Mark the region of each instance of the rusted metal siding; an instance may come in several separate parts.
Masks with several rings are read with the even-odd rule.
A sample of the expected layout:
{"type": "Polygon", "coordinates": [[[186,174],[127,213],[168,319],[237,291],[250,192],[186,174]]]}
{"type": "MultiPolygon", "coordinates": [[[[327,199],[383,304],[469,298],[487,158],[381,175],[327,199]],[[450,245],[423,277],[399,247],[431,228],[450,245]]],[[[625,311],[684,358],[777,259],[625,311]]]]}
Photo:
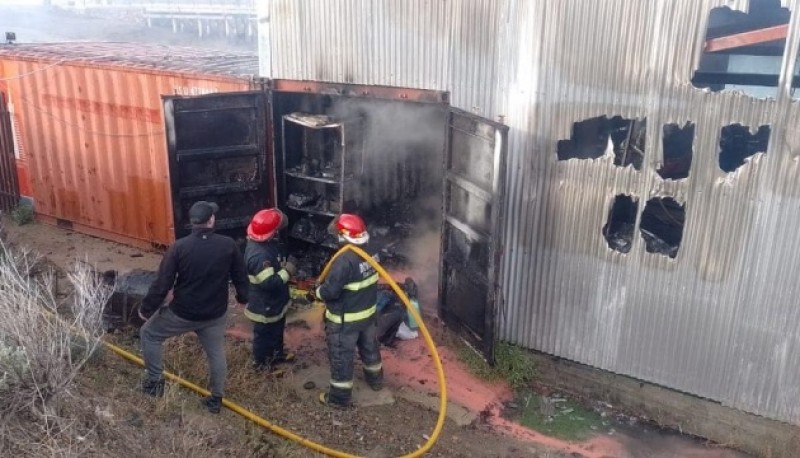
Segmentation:
{"type": "Polygon", "coordinates": [[[800,309],[795,305],[800,289],[795,277],[800,269],[800,241],[795,232],[800,223],[800,106],[789,97],[790,71],[795,68],[800,30],[799,0],[784,0],[793,12],[778,100],[757,100],[738,93],[712,93],[694,88],[689,82],[701,53],[710,9],[725,5],[748,11],[747,0],[467,1],[328,1],[273,0],[262,12],[262,20],[269,20],[269,36],[261,38],[270,64],[261,67],[271,77],[402,86],[451,91],[451,104],[490,118],[500,118],[510,126],[503,286],[505,303],[498,318],[498,333],[503,339],[555,355],[710,398],[739,409],[800,425],[800,309]],[[601,231],[615,195],[627,193],[638,198],[637,227],[647,199],[667,195],[687,205],[683,241],[675,259],[647,252],[637,228],[629,254],[610,250],[601,231]],[[557,141],[570,138],[573,123],[600,115],[647,118],[648,129],[642,171],[614,166],[611,153],[594,160],[556,160],[557,141]],[[767,154],[758,154],[737,171],[726,175],[718,165],[720,128],[733,123],[772,128],[767,154]],[[695,122],[694,158],[688,179],[664,180],[655,172],[663,158],[662,128],[665,123],[695,122]]]}
{"type": "MultiPolygon", "coordinates": [[[[174,67],[185,61],[173,53],[172,70],[158,70],[156,66],[133,61],[126,67],[124,46],[114,59],[81,58],[75,55],[54,60],[48,52],[37,53],[33,46],[22,49],[16,56],[12,50],[4,47],[0,53],[0,89],[8,93],[15,106],[21,137],[26,149],[26,165],[37,213],[46,221],[68,221],[76,230],[137,245],[168,244],[174,240],[167,155],[161,96],[247,90],[251,86],[249,78],[188,72],[190,67],[174,67]]],[[[68,49],[62,56],[70,56],[68,45],[62,45],[68,49]]]]}

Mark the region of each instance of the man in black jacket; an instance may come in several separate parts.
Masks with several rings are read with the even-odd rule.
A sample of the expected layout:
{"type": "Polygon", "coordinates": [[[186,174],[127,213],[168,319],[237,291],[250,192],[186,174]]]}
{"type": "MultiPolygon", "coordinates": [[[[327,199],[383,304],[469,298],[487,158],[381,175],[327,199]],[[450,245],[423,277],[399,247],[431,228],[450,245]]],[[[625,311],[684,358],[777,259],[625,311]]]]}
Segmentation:
{"type": "Polygon", "coordinates": [[[284,331],[286,320],[285,316],[290,303],[290,296],[288,282],[296,270],[294,260],[289,256],[285,247],[277,238],[279,231],[288,225],[287,217],[276,208],[260,210],[253,217],[247,229],[248,240],[245,252],[245,260],[250,286],[250,299],[244,314],[253,324],[253,362],[255,370],[261,370],[277,375],[279,371],[273,371],[275,365],[294,360],[294,355],[284,350],[284,331]]]}
{"type": "MultiPolygon", "coordinates": [[[[320,400],[323,404],[344,408],[351,404],[355,351],[357,347],[363,364],[365,380],[373,390],[381,390],[383,386],[382,362],[377,335],[378,331],[376,318],[378,281],[379,275],[368,262],[352,251],[347,251],[334,260],[328,275],[316,291],[316,296],[326,302],[325,325],[331,374],[329,391],[321,393],[320,400]]],[[[357,245],[378,261],[378,256],[367,246],[369,235],[362,219],[356,215],[342,214],[332,223],[331,228],[337,235],[340,243],[357,245]]]]}
{"type": "Polygon", "coordinates": [[[139,314],[146,322],[139,331],[147,376],[142,385],[142,391],[153,396],[162,396],[164,388],[162,353],[162,343],[168,338],[191,332],[196,333],[207,356],[210,370],[210,387],[211,395],[202,401],[211,413],[220,413],[227,369],[224,342],[224,333],[227,325],[228,283],[230,278],[236,290],[236,299],[243,307],[248,301],[248,284],[243,258],[233,239],[213,233],[218,207],[214,202],[198,201],[189,209],[189,217],[193,227],[192,234],[178,240],[166,252],[159,268],[158,277],[149,290],[140,307],[139,314]],[[167,307],[160,307],[171,289],[173,298],[167,307]]]}

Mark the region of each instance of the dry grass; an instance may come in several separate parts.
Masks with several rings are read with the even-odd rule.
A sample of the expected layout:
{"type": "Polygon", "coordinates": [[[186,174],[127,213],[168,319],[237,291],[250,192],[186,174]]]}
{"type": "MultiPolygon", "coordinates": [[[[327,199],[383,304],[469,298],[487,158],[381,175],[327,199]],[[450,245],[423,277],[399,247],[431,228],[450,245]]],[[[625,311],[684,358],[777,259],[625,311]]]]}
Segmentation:
{"type": "Polygon", "coordinates": [[[56,294],[54,273],[42,265],[38,257],[26,251],[9,249],[0,242],[0,314],[3,318],[0,322],[0,413],[3,419],[0,425],[0,448],[22,454],[34,454],[38,456],[77,456],[85,451],[88,437],[94,434],[94,423],[80,412],[78,416],[68,415],[68,407],[75,397],[74,382],[81,369],[96,353],[103,333],[102,312],[110,292],[84,263],[76,263],[67,276],[72,288],[71,294],[63,301],[56,294]]]}

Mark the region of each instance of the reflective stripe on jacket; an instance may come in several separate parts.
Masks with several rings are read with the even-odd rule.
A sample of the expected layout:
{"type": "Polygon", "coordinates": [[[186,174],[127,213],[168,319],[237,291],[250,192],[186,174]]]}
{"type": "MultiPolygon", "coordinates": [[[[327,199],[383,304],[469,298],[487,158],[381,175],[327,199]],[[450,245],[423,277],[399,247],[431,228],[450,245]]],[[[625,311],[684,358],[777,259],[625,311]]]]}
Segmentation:
{"type": "Polygon", "coordinates": [[[256,242],[248,240],[244,257],[250,286],[249,293],[249,300],[245,314],[250,320],[265,323],[277,321],[286,313],[286,306],[289,301],[289,288],[287,283],[290,276],[288,272],[280,266],[282,260],[286,259],[287,255],[285,247],[278,241],[256,242]]]}
{"type": "MultiPolygon", "coordinates": [[[[352,251],[347,251],[336,259],[323,283],[318,288],[316,292],[317,297],[326,302],[326,318],[330,321],[337,323],[356,321],[368,318],[375,314],[375,309],[377,298],[378,274],[368,262],[352,251]]],[[[379,255],[368,247],[363,247],[375,260],[379,262],[379,255]]]]}

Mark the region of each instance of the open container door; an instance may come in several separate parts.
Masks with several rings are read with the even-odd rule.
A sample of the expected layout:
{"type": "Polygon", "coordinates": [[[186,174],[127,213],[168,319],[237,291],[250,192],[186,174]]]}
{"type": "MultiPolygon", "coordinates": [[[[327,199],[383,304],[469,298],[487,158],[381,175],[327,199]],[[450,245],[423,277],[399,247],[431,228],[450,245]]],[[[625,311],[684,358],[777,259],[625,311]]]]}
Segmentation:
{"type": "Polygon", "coordinates": [[[502,251],[505,165],[507,126],[452,108],[447,125],[448,133],[445,151],[444,210],[442,227],[440,293],[441,314],[447,324],[455,329],[490,362],[494,361],[494,344],[495,316],[501,299],[500,288],[500,272],[502,251]]]}
{"type": "Polygon", "coordinates": [[[192,97],[164,97],[164,110],[167,136],[175,234],[176,239],[190,233],[191,229],[187,214],[192,204],[200,199],[217,202],[220,208],[215,226],[218,231],[236,235],[244,230],[253,214],[263,208],[274,205],[274,169],[273,156],[267,148],[268,111],[266,110],[267,94],[263,92],[241,92],[216,94],[192,97]]]}
{"type": "Polygon", "coordinates": [[[7,211],[11,211],[19,204],[20,196],[15,151],[11,114],[8,108],[8,102],[4,93],[0,92],[0,210],[7,211]]]}

